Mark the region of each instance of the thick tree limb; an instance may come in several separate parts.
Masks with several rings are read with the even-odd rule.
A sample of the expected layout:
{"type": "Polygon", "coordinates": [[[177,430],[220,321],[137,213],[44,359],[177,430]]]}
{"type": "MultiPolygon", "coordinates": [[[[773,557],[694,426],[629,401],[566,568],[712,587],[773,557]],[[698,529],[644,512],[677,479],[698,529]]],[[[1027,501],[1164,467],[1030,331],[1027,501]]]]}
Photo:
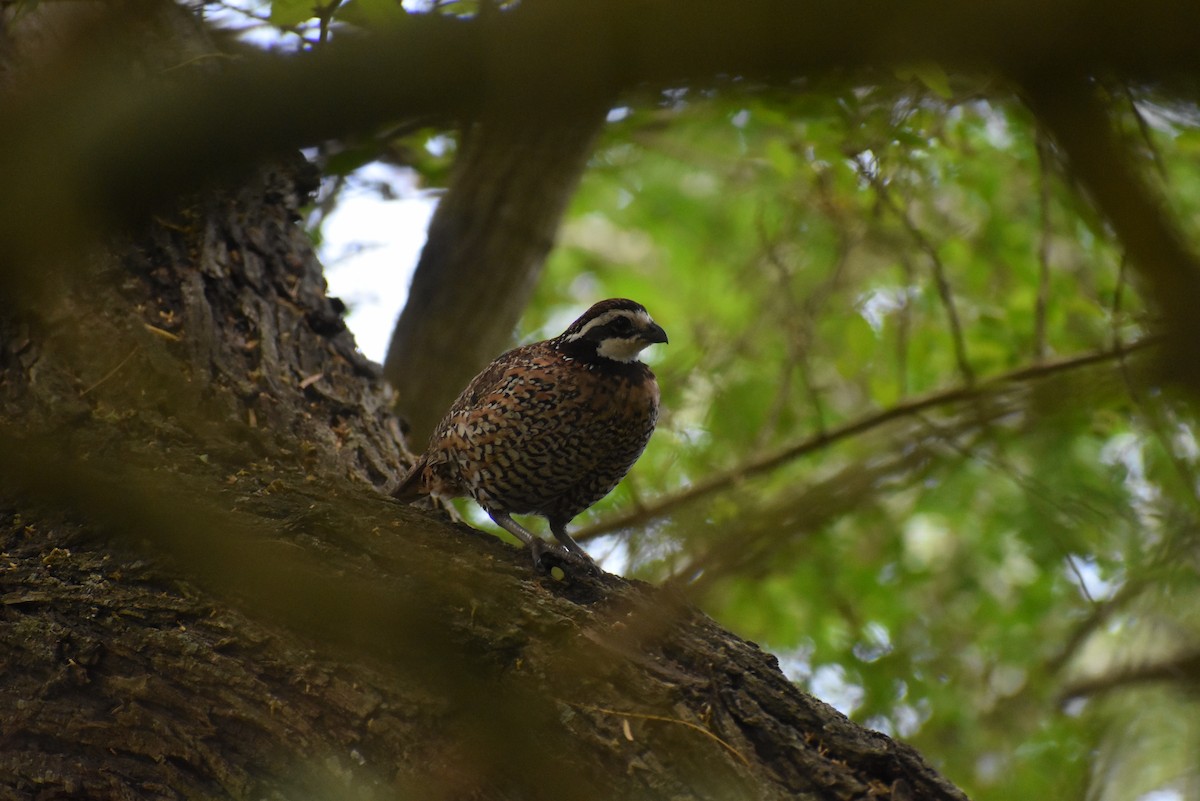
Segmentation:
{"type": "Polygon", "coordinates": [[[172,72],[172,85],[147,84],[111,61],[80,59],[77,72],[64,71],[6,102],[8,113],[0,131],[0,169],[8,188],[0,215],[0,237],[17,263],[32,264],[107,223],[134,220],[165,199],[212,179],[214,164],[233,175],[271,154],[372,128],[407,115],[476,116],[485,103],[560,114],[637,85],[695,85],[735,77],[782,83],[821,73],[934,60],[952,70],[997,70],[1011,75],[1103,73],[1133,81],[1166,81],[1200,74],[1200,57],[1192,33],[1200,27],[1200,7],[1188,0],[1135,4],[1114,0],[1087,3],[1016,0],[980,4],[925,0],[897,5],[889,2],[742,3],[736,8],[711,1],[528,3],[508,13],[466,20],[415,14],[393,31],[375,36],[345,39],[315,52],[287,57],[243,57],[217,71],[172,72]],[[42,223],[56,219],[53,235],[42,223]]]}

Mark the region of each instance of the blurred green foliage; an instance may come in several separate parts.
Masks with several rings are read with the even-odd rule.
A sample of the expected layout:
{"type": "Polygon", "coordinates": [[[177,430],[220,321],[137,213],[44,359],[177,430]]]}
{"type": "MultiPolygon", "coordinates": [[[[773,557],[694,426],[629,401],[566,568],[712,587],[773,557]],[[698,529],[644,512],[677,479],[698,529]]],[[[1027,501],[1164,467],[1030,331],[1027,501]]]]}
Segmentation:
{"type": "MultiPolygon", "coordinates": [[[[672,343],[647,354],[660,378],[664,411],[658,432],[627,482],[575,523],[610,569],[679,587],[722,623],[776,654],[792,679],[857,720],[907,740],[977,800],[1031,798],[1164,801],[1200,797],[1200,544],[1195,399],[1176,398],[1142,363],[1154,320],[1130,282],[1120,247],[1077,189],[1024,108],[981,78],[974,86],[931,65],[913,65],[885,85],[808,83],[792,92],[685,90],[636,98],[612,113],[526,319],[525,340],[551,337],[595,299],[612,295],[636,298],[668,329],[672,343]]],[[[1131,152],[1158,184],[1185,232],[1200,218],[1200,114],[1193,106],[1120,90],[1111,102],[1131,152]]],[[[455,148],[452,134],[430,128],[386,133],[323,155],[326,174],[346,176],[370,158],[411,166],[429,186],[444,185],[455,148]]],[[[272,0],[269,21],[314,43],[321,33],[313,13],[355,26],[403,23],[397,5],[367,0],[317,7],[272,0]]],[[[450,3],[442,13],[475,14],[474,3],[450,3]]]]}
{"type": "MultiPolygon", "coordinates": [[[[975,799],[1179,799],[1200,797],[1200,593],[1195,399],[1180,399],[1143,367],[1154,319],[1130,284],[1119,244],[1085,201],[1023,107],[982,79],[972,86],[928,63],[899,72],[888,85],[798,83],[791,92],[685,90],[633,98],[611,115],[526,319],[526,340],[553,335],[597,298],[626,295],[644,302],[672,340],[649,353],[664,393],[661,426],[628,481],[575,524],[591,527],[590,551],[628,575],[675,584],[721,622],[775,653],[793,680],[863,723],[906,739],[975,799]]],[[[1193,237],[1200,212],[1200,115],[1193,106],[1121,90],[1110,97],[1132,153],[1158,184],[1181,227],[1193,237]]],[[[442,131],[423,130],[327,155],[329,172],[342,174],[379,155],[416,168],[432,186],[445,181],[453,141],[442,131]]],[[[329,19],[364,27],[404,22],[397,4],[375,0],[319,5],[273,0],[265,17],[314,46],[329,19]]],[[[503,5],[433,1],[408,7],[467,15],[503,5]]]]}
{"type": "MultiPolygon", "coordinates": [[[[1200,647],[1200,584],[1196,568],[1197,454],[1194,408],[1148,378],[1139,355],[1120,352],[1147,337],[1153,321],[1128,280],[1121,253],[1020,105],[961,90],[953,97],[918,74],[916,80],[885,87],[814,86],[788,94],[686,92],[616,110],[590,165],[528,317],[527,339],[550,335],[597,297],[630,296],[643,302],[672,338],[649,355],[662,384],[664,416],[649,449],[625,484],[590,513],[591,549],[638,578],[676,583],[721,622],[778,655],[790,676],[855,719],[909,741],[976,799],[1196,797],[1200,780],[1199,676],[1166,669],[1200,647]]],[[[1186,227],[1200,204],[1199,131],[1164,105],[1116,97],[1113,108],[1128,127],[1130,146],[1154,173],[1186,227]]]]}

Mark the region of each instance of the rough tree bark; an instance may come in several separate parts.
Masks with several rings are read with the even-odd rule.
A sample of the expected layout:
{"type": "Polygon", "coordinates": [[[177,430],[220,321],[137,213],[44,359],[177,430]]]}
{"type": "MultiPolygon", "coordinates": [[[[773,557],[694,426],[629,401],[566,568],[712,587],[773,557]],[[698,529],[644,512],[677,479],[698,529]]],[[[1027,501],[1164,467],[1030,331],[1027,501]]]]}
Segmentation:
{"type": "Polygon", "coordinates": [[[661,590],[619,579],[534,576],[524,555],[494,539],[395,504],[379,493],[405,460],[377,371],[357,355],[296,220],[298,202],[313,184],[303,165],[270,168],[243,187],[199,198],[90,256],[51,302],[0,314],[0,789],[6,798],[252,798],[335,792],[410,798],[963,798],[910,749],[858,726],[790,685],[771,658],[661,590]]]}

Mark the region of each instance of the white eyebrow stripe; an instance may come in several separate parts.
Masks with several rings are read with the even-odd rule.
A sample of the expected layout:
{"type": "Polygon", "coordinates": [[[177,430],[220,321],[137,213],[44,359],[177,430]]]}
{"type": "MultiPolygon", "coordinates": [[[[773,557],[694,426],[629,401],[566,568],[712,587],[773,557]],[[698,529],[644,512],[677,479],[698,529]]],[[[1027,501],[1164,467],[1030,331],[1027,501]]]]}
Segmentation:
{"type": "Polygon", "coordinates": [[[585,324],[578,332],[568,337],[568,341],[574,341],[583,337],[587,332],[596,327],[605,325],[619,317],[628,317],[643,326],[650,324],[651,320],[647,312],[627,309],[614,309],[606,312],[585,324]]]}

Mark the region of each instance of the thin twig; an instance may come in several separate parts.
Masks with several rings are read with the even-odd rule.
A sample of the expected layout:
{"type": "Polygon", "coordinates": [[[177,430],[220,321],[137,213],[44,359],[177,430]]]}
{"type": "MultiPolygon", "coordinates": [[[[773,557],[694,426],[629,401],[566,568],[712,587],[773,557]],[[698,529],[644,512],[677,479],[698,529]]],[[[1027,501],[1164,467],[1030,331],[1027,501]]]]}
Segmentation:
{"type": "MultiPolygon", "coordinates": [[[[805,489],[801,498],[784,499],[765,510],[756,510],[751,517],[767,522],[721,535],[713,546],[691,558],[682,568],[673,569],[663,585],[684,590],[693,598],[700,597],[721,580],[729,575],[754,576],[779,564],[779,551],[786,545],[795,545],[803,534],[811,534],[851,509],[860,507],[868,496],[878,494],[886,486],[913,485],[935,465],[934,442],[903,437],[906,447],[889,449],[885,458],[871,460],[864,465],[851,465],[805,489]]],[[[979,430],[977,419],[958,423],[964,434],[970,429],[979,430]]],[[[993,416],[1006,414],[1009,409],[997,408],[993,416]]]]}
{"type": "Polygon", "coordinates": [[[1130,158],[1129,149],[1113,129],[1111,104],[1097,93],[1094,83],[1085,74],[1069,72],[1053,76],[1042,74],[1022,85],[1024,99],[1046,130],[1052,134],[1072,174],[1093,201],[1128,254],[1131,268],[1139,272],[1147,301],[1158,306],[1169,362],[1172,366],[1171,380],[1195,393],[1200,390],[1200,363],[1195,358],[1195,343],[1200,340],[1200,315],[1195,314],[1200,295],[1200,264],[1176,220],[1169,215],[1159,195],[1130,158]]]}
{"type": "MultiPolygon", "coordinates": [[[[792,374],[804,359],[810,341],[808,319],[804,318],[796,308],[791,286],[792,277],[788,266],[778,251],[778,242],[767,235],[760,210],[756,220],[756,226],[762,253],[771,269],[771,276],[776,282],[772,295],[772,303],[780,303],[785,308],[776,311],[775,318],[781,321],[780,327],[786,357],[779,362],[779,375],[776,382],[778,388],[756,436],[755,445],[763,448],[775,432],[784,411],[791,406],[792,374]]],[[[815,404],[818,418],[820,417],[820,406],[815,404]]]]}
{"type": "Polygon", "coordinates": [[[130,361],[133,357],[140,349],[140,345],[136,345],[120,362],[101,378],[85,389],[81,391],[79,397],[84,397],[109,380],[130,361]]]}
{"type": "Polygon", "coordinates": [[[974,371],[969,362],[961,323],[945,266],[936,248],[904,208],[896,202],[887,186],[879,177],[878,171],[863,163],[861,153],[854,160],[861,176],[868,180],[885,206],[895,215],[918,248],[928,259],[932,269],[935,285],[950,328],[956,362],[965,382],[970,385],[975,379],[974,371]]]}
{"type": "Polygon", "coordinates": [[[1163,407],[1164,401],[1161,395],[1149,396],[1130,373],[1126,360],[1120,359],[1120,372],[1130,399],[1145,421],[1147,426],[1167,458],[1179,480],[1181,495],[1189,501],[1194,513],[1200,514],[1200,496],[1197,492],[1197,477],[1192,465],[1178,454],[1163,407]]]}
{"type": "Polygon", "coordinates": [[[1112,326],[1112,345],[1114,349],[1120,348],[1122,341],[1120,326],[1120,316],[1122,312],[1123,296],[1128,279],[1127,273],[1128,265],[1128,259],[1126,254],[1122,252],[1118,266],[1118,271],[1111,312],[1112,326]]]}
{"type": "Polygon", "coordinates": [[[1128,103],[1133,117],[1137,124],[1142,140],[1154,163],[1156,171],[1161,179],[1166,179],[1167,172],[1164,160],[1159,149],[1153,140],[1152,132],[1142,113],[1138,107],[1132,91],[1128,85],[1122,85],[1121,90],[1128,103]]]}
{"type": "Polygon", "coordinates": [[[749,762],[743,754],[731,744],[703,726],[682,719],[650,714],[641,713],[610,709],[564,701],[567,705],[588,711],[627,718],[663,722],[681,725],[699,732],[712,739],[722,746],[745,765],[749,767],[749,762]]]}
{"type": "Polygon", "coordinates": [[[1191,680],[1200,670],[1200,649],[1191,648],[1168,659],[1151,661],[1144,664],[1131,664],[1122,666],[1102,675],[1075,682],[1064,688],[1059,700],[1060,705],[1077,698],[1093,697],[1114,690],[1142,684],[1162,682],[1186,686],[1193,684],[1191,680]]]}
{"type": "Polygon", "coordinates": [[[1038,250],[1039,272],[1035,309],[1034,344],[1034,359],[1039,362],[1045,359],[1047,352],[1047,312],[1050,278],[1050,247],[1052,231],[1051,224],[1050,156],[1049,149],[1050,145],[1044,136],[1038,135],[1036,148],[1039,167],[1040,186],[1039,191],[1039,214],[1040,236],[1038,250]]]}
{"type": "Polygon", "coordinates": [[[911,289],[915,283],[915,270],[906,252],[898,256],[904,275],[904,292],[897,315],[897,340],[896,344],[898,397],[907,397],[909,393],[909,357],[912,321],[911,289]]]}
{"type": "MultiPolygon", "coordinates": [[[[1044,490],[1042,484],[1032,479],[1016,467],[999,456],[992,456],[970,446],[960,445],[947,436],[943,438],[949,447],[957,451],[965,458],[970,458],[987,465],[1006,476],[1030,497],[1064,513],[1071,513],[1066,503],[1059,502],[1051,493],[1044,490]]],[[[1047,535],[1055,540],[1070,571],[1074,576],[1080,590],[1088,602],[1094,605],[1098,602],[1091,594],[1084,577],[1069,548],[1056,535],[1056,529],[1049,527],[1047,535]]],[[[934,430],[939,430],[936,425],[922,417],[921,419],[934,430]]]]}
{"type": "Polygon", "coordinates": [[[1047,660],[1045,667],[1048,673],[1052,675],[1059,673],[1080,650],[1091,635],[1102,627],[1118,611],[1145,589],[1148,580],[1144,579],[1128,580],[1109,598],[1093,606],[1088,616],[1071,632],[1062,648],[1047,660]]]}
{"type": "MultiPolygon", "coordinates": [[[[1120,373],[1128,394],[1135,407],[1141,411],[1160,446],[1166,454],[1179,478],[1184,497],[1188,498],[1195,509],[1200,510],[1200,496],[1197,492],[1196,476],[1193,467],[1176,453],[1172,439],[1164,423],[1161,408],[1161,398],[1151,402],[1130,373],[1127,361],[1123,357],[1119,363],[1120,373]]],[[[1112,314],[1113,320],[1113,349],[1120,350],[1122,341],[1118,319],[1121,309],[1124,288],[1127,282],[1127,256],[1123,253],[1119,263],[1117,282],[1114,294],[1112,314]]]]}

